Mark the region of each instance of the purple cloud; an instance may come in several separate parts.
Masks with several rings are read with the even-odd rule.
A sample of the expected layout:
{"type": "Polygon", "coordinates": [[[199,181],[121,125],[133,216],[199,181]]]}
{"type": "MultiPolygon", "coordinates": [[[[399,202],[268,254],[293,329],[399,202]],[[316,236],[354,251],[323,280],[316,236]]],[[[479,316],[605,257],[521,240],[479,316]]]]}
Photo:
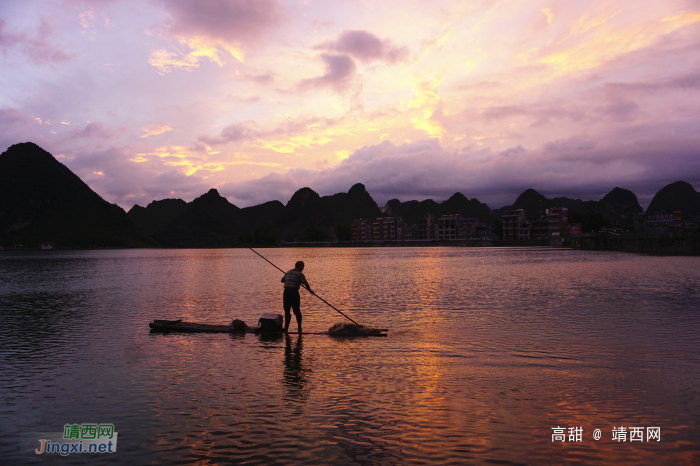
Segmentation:
{"type": "Polygon", "coordinates": [[[499,106],[487,107],[482,111],[481,116],[487,120],[496,120],[501,121],[512,117],[523,116],[531,117],[533,121],[530,126],[542,126],[547,124],[554,120],[568,120],[576,122],[580,121],[586,116],[584,111],[576,105],[566,104],[562,102],[557,103],[534,105],[521,105],[499,106]]]}
{"type": "Polygon", "coordinates": [[[71,138],[76,139],[88,138],[97,137],[104,139],[108,139],[113,137],[114,133],[110,130],[106,128],[103,123],[99,122],[93,122],[88,124],[85,128],[76,130],[71,133],[71,138]]]}
{"type": "Polygon", "coordinates": [[[601,147],[583,135],[548,143],[542,149],[530,150],[517,146],[499,153],[486,149],[456,149],[442,146],[438,140],[427,140],[398,145],[385,141],[380,144],[360,148],[338,166],[320,170],[293,169],[283,174],[272,173],[256,180],[228,183],[220,187],[220,191],[238,205],[252,205],[275,199],[286,202],[297,189],[306,185],[323,195],[345,191],[356,182],[364,183],[379,205],[394,197],[404,200],[433,198],[437,200],[445,199],[458,191],[469,197],[474,197],[494,208],[509,204],[525,189],[534,188],[550,197],[565,196],[597,200],[616,186],[626,187],[638,195],[641,203],[648,203],[655,192],[666,184],[682,179],[700,187],[700,153],[696,136],[683,139],[640,141],[634,144],[612,143],[601,147]]]}
{"type": "Polygon", "coordinates": [[[15,108],[0,108],[0,125],[6,127],[10,125],[14,125],[18,124],[27,123],[31,120],[29,116],[24,112],[15,108]]]}
{"type": "Polygon", "coordinates": [[[543,146],[545,151],[552,152],[588,151],[593,149],[596,145],[597,141],[591,139],[587,136],[583,135],[576,135],[568,138],[551,141],[543,146]]]}
{"type": "Polygon", "coordinates": [[[41,17],[39,26],[35,35],[30,35],[26,32],[13,33],[7,31],[6,22],[0,18],[0,50],[5,54],[14,49],[18,50],[33,62],[40,65],[58,63],[71,60],[73,56],[65,53],[60,47],[54,46],[50,40],[54,30],[52,26],[45,17],[41,17]]]}
{"type": "Polygon", "coordinates": [[[347,55],[336,55],[322,54],[321,58],[324,62],[326,66],[326,71],[324,75],[314,78],[304,80],[300,83],[299,88],[305,90],[328,87],[337,92],[342,92],[346,90],[351,86],[356,70],[356,66],[353,60],[347,55]]]}
{"type": "Polygon", "coordinates": [[[202,178],[195,175],[188,176],[176,170],[171,170],[155,177],[152,182],[143,186],[142,191],[153,198],[180,197],[187,197],[185,198],[195,197],[207,191],[210,187],[204,182],[202,178]]]}
{"type": "Polygon", "coordinates": [[[243,141],[259,138],[264,138],[274,136],[291,136],[305,132],[310,125],[314,125],[318,128],[324,128],[329,127],[339,122],[342,118],[336,119],[313,117],[303,117],[301,118],[288,118],[272,129],[262,130],[255,121],[249,120],[224,127],[219,136],[213,136],[206,134],[200,134],[190,148],[195,151],[202,152],[206,150],[205,144],[210,145],[217,145],[243,141]]]}
{"type": "Polygon", "coordinates": [[[270,29],[279,24],[282,18],[279,2],[275,0],[209,0],[201,2],[193,2],[189,0],[162,0],[171,16],[172,20],[168,25],[169,30],[176,35],[186,35],[201,36],[224,40],[228,42],[244,42],[264,36],[270,29]]]}
{"type": "Polygon", "coordinates": [[[38,125],[28,114],[21,110],[9,107],[0,108],[0,128],[3,128],[0,132],[0,153],[12,145],[21,142],[29,141],[35,139],[31,130],[32,125],[38,125]]]}
{"type": "Polygon", "coordinates": [[[231,142],[236,142],[255,138],[258,133],[257,128],[257,124],[253,121],[248,120],[244,122],[229,125],[223,128],[223,129],[219,137],[214,137],[203,134],[198,136],[198,141],[211,145],[225,144],[231,142]]]}
{"type": "Polygon", "coordinates": [[[400,47],[394,46],[389,40],[382,40],[369,32],[358,30],[346,30],[341,33],[337,40],[326,42],[316,47],[318,49],[327,50],[349,55],[358,60],[365,62],[369,62],[377,60],[382,60],[391,63],[404,60],[408,57],[408,49],[405,47],[400,47]]]}

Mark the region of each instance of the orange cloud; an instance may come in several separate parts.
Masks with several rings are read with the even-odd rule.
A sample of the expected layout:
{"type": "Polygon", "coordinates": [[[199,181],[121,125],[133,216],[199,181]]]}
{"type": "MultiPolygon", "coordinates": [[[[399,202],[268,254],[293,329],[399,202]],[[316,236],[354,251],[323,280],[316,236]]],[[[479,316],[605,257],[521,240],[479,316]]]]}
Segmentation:
{"type": "Polygon", "coordinates": [[[140,129],[145,133],[139,137],[145,138],[165,133],[172,130],[173,128],[167,125],[163,125],[154,123],[150,123],[140,129]]]}
{"type": "Polygon", "coordinates": [[[148,59],[148,63],[158,69],[159,74],[164,75],[177,69],[181,69],[187,71],[191,71],[199,67],[199,63],[201,59],[205,58],[222,67],[225,63],[220,54],[222,50],[227,51],[240,62],[244,62],[244,54],[238,43],[230,44],[220,40],[215,40],[200,38],[190,38],[186,39],[180,39],[179,42],[191,50],[187,54],[180,51],[171,52],[164,49],[156,50],[151,53],[148,59]]]}

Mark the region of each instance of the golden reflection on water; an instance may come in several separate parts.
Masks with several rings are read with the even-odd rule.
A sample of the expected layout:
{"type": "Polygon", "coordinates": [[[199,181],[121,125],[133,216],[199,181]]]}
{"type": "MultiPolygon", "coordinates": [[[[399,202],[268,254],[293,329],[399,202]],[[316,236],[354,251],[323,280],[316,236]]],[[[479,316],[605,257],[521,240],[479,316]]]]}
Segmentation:
{"type": "Polygon", "coordinates": [[[296,400],[302,402],[308,397],[308,385],[311,370],[305,365],[303,351],[303,335],[297,335],[295,338],[289,335],[285,335],[283,382],[286,389],[286,398],[296,400]],[[291,342],[294,338],[294,343],[291,342]]]}
{"type": "MultiPolygon", "coordinates": [[[[29,292],[17,285],[3,296],[1,397],[5,416],[31,431],[46,423],[83,422],[75,413],[120,425],[120,460],[137,464],[273,464],[665,464],[700,464],[698,366],[700,322],[688,309],[699,305],[697,263],[687,258],[663,258],[567,251],[473,250],[458,248],[328,249],[262,251],[285,270],[298,259],[307,261],[307,276],[314,289],[358,321],[389,328],[388,338],[342,339],[310,335],[149,334],[146,323],[155,318],[177,318],[223,324],[232,316],[253,324],[264,311],[282,312],[280,274],[248,250],[129,251],[117,270],[106,260],[66,265],[81,282],[60,283],[55,292],[29,292]],[[661,442],[637,444],[612,442],[611,428],[618,426],[661,426],[661,442]],[[583,426],[582,443],[552,443],[552,428],[583,426]],[[603,430],[603,439],[596,442],[590,437],[594,428],[603,430]],[[27,331],[29,318],[47,325],[27,331]],[[46,363],[46,357],[59,349],[62,358],[46,363]]],[[[305,330],[324,330],[342,318],[307,293],[302,296],[305,330]]],[[[52,280],[53,268],[35,270],[36,261],[4,268],[0,269],[11,285],[34,281],[37,288],[52,280]]]]}

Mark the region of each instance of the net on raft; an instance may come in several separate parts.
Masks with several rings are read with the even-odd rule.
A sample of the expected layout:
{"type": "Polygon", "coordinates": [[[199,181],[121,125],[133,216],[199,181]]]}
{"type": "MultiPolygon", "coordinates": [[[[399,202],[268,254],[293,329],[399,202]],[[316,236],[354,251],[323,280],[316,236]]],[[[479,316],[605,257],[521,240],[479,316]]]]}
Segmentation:
{"type": "Polygon", "coordinates": [[[378,335],[382,332],[378,329],[355,324],[353,323],[342,322],[334,324],[328,331],[328,334],[333,335],[378,335]]]}

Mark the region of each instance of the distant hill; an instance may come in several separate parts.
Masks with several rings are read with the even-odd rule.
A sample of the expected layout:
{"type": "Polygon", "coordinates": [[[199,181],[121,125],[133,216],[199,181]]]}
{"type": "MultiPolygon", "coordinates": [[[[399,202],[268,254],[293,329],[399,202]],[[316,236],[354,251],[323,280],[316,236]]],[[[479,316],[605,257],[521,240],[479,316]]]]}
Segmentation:
{"type": "Polygon", "coordinates": [[[575,207],[572,211],[577,212],[583,212],[592,211],[599,212],[609,217],[619,217],[624,214],[637,213],[642,213],[643,210],[639,203],[636,195],[632,192],[628,190],[616,187],[602,198],[600,201],[588,201],[582,202],[575,207]]]}
{"type": "Polygon", "coordinates": [[[397,199],[390,199],[381,209],[382,213],[386,214],[387,216],[394,217],[403,217],[408,210],[420,201],[414,200],[402,202],[397,199]]]}
{"type": "Polygon", "coordinates": [[[409,225],[418,224],[421,216],[427,213],[430,214],[440,215],[440,204],[430,198],[426,200],[417,202],[414,204],[405,212],[404,217],[405,222],[409,225]]]}
{"type": "Polygon", "coordinates": [[[350,225],[355,219],[364,218],[375,218],[382,215],[381,210],[368,192],[363,184],[357,183],[351,187],[348,193],[339,193],[321,198],[321,202],[325,209],[331,213],[333,224],[340,225],[350,225]]]}
{"type": "Polygon", "coordinates": [[[616,187],[599,201],[585,201],[564,197],[548,198],[533,189],[528,189],[520,195],[512,206],[505,206],[494,211],[495,216],[501,217],[508,210],[525,209],[527,218],[539,218],[545,215],[547,209],[554,207],[566,207],[571,212],[583,212],[594,211],[610,217],[618,217],[625,213],[634,213],[643,211],[635,194],[628,190],[616,187]]]}
{"type": "Polygon", "coordinates": [[[646,212],[651,213],[659,211],[673,211],[677,210],[681,211],[682,215],[696,215],[700,214],[700,194],[689,183],[682,181],[677,181],[662,188],[653,198],[646,212]]]}
{"type": "Polygon", "coordinates": [[[183,199],[164,199],[157,201],[153,201],[144,208],[136,204],[128,211],[128,215],[136,225],[140,227],[142,231],[148,235],[151,235],[164,227],[187,209],[188,205],[183,199]]]}
{"type": "Polygon", "coordinates": [[[478,218],[480,222],[490,225],[493,219],[493,216],[490,208],[484,203],[479,202],[476,198],[469,199],[461,193],[458,192],[440,204],[440,215],[445,215],[458,214],[464,217],[471,218],[478,218]]]}
{"type": "Polygon", "coordinates": [[[552,199],[552,200],[556,207],[565,207],[570,210],[577,208],[577,206],[584,202],[580,199],[573,199],[565,197],[556,197],[552,199]]]}
{"type": "Polygon", "coordinates": [[[443,215],[451,215],[458,214],[464,217],[471,218],[477,218],[483,223],[490,225],[495,217],[488,206],[474,198],[470,199],[458,192],[453,195],[442,203],[438,203],[431,199],[420,201],[410,201],[403,203],[391,202],[390,209],[399,211],[405,219],[406,223],[410,225],[418,223],[421,216],[427,213],[435,214],[438,218],[443,215]],[[408,208],[404,207],[408,204],[408,208]]]}
{"type": "Polygon", "coordinates": [[[200,247],[215,246],[219,247],[237,244],[242,236],[247,241],[274,245],[281,240],[299,241],[329,239],[331,227],[350,224],[356,218],[381,215],[381,211],[362,184],[356,184],[347,192],[322,197],[308,187],[299,189],[285,205],[277,200],[241,209],[229,202],[214,189],[188,204],[181,200],[168,200],[167,204],[157,201],[144,208],[135,205],[130,212],[147,228],[154,229],[155,219],[142,219],[148,213],[160,213],[161,226],[152,234],[162,244],[173,247],[200,247]],[[184,208],[178,215],[173,215],[173,211],[180,209],[184,208]],[[160,210],[151,211],[152,205],[160,210]]]}
{"type": "Polygon", "coordinates": [[[162,229],[155,233],[153,237],[164,245],[172,247],[218,247],[235,246],[238,236],[246,230],[247,226],[244,221],[244,216],[239,208],[220,195],[216,189],[211,189],[206,193],[193,200],[186,209],[162,229]]]}
{"type": "Polygon", "coordinates": [[[241,218],[245,225],[244,229],[248,232],[270,225],[274,225],[277,223],[283,212],[285,207],[280,201],[274,200],[262,204],[241,209],[241,218]]]}
{"type": "Polygon", "coordinates": [[[546,214],[546,210],[556,206],[553,200],[547,198],[543,195],[533,189],[527,189],[518,197],[513,205],[512,205],[510,210],[524,209],[526,213],[526,218],[540,218],[546,214]]]}
{"type": "MultiPolygon", "coordinates": [[[[526,212],[527,218],[536,218],[540,216],[540,211],[544,212],[548,208],[543,205],[550,205],[549,199],[532,189],[528,189],[519,196],[520,201],[517,208],[523,208],[526,212]],[[543,207],[540,209],[540,200],[542,200],[543,207]]],[[[580,199],[575,199],[564,197],[556,197],[551,200],[551,204],[555,207],[565,207],[570,210],[574,209],[579,205],[584,202],[580,199]]],[[[517,209],[512,205],[508,205],[492,211],[495,217],[500,219],[507,211],[517,209]]]]}
{"type": "MultiPolygon", "coordinates": [[[[274,244],[281,240],[314,240],[329,239],[331,228],[341,237],[349,237],[349,225],[357,218],[373,219],[382,216],[403,216],[409,225],[417,223],[421,215],[429,212],[438,216],[453,214],[477,218],[483,223],[490,224],[508,210],[525,209],[528,218],[539,218],[546,210],[556,206],[569,208],[572,221],[579,221],[590,229],[595,229],[627,213],[641,213],[642,209],[635,194],[628,190],[616,187],[597,202],[563,197],[549,199],[533,189],[526,190],[510,205],[491,211],[486,204],[457,193],[441,203],[431,200],[402,202],[397,199],[390,200],[380,209],[363,184],[357,183],[346,192],[323,197],[308,187],[300,188],[286,204],[275,201],[240,209],[213,189],[188,203],[180,199],[165,199],[151,202],[145,208],[135,204],[127,215],[118,205],[108,203],[50,154],[33,143],[15,144],[0,155],[0,245],[22,244],[33,247],[42,242],[53,242],[60,246],[116,246],[225,247],[239,244],[241,239],[259,244],[274,244]]],[[[686,215],[700,215],[700,195],[689,183],[678,181],[663,188],[656,195],[646,211],[679,210],[686,215]]]]}
{"type": "Polygon", "coordinates": [[[22,243],[25,247],[36,247],[38,243],[53,242],[59,247],[81,247],[100,246],[114,247],[153,246],[157,244],[140,230],[121,207],[105,201],[68,168],[59,162],[49,153],[33,143],[21,143],[12,146],[0,155],[0,243],[9,246],[22,243]]]}
{"type": "Polygon", "coordinates": [[[512,210],[512,205],[507,205],[497,209],[494,209],[492,212],[495,217],[500,220],[501,218],[507,211],[512,210]]]}
{"type": "Polygon", "coordinates": [[[282,230],[284,239],[289,240],[305,240],[306,232],[310,227],[315,227],[317,231],[324,230],[331,227],[333,223],[333,215],[324,204],[318,194],[310,188],[304,187],[295,192],[286,205],[277,224],[282,230]]]}
{"type": "Polygon", "coordinates": [[[313,240],[330,239],[330,227],[346,227],[359,218],[376,218],[382,214],[379,208],[368,192],[363,184],[358,183],[352,186],[347,193],[340,193],[322,197],[310,188],[306,187],[299,190],[290,199],[276,224],[280,228],[284,240],[313,240]]]}

